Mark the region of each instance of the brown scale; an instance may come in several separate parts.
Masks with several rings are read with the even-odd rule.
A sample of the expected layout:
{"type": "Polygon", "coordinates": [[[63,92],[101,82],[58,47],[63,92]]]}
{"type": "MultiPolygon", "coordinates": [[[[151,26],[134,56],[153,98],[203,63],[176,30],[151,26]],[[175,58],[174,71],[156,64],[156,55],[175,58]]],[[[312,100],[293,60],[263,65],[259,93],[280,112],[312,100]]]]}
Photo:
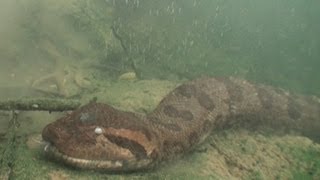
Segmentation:
{"type": "Polygon", "coordinates": [[[255,85],[241,79],[231,78],[201,78],[181,85],[167,95],[151,113],[144,116],[118,110],[108,105],[99,103],[91,103],[84,106],[65,117],[61,118],[45,127],[42,134],[44,140],[50,142],[51,145],[46,147],[45,151],[54,158],[72,166],[89,169],[112,171],[127,171],[151,168],[163,161],[173,159],[190,151],[200,143],[212,132],[216,129],[226,128],[238,124],[250,127],[255,127],[259,125],[267,125],[271,127],[297,130],[314,139],[319,138],[320,122],[320,102],[318,98],[290,94],[283,90],[261,85],[255,85]]]}

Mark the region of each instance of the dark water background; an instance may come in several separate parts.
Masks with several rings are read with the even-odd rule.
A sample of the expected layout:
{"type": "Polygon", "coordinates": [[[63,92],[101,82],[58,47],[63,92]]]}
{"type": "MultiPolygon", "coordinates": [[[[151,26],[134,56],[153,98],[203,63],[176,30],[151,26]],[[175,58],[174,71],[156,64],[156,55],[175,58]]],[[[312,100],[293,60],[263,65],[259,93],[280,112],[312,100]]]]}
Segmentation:
{"type": "Polygon", "coordinates": [[[142,75],[148,77],[159,77],[168,78],[170,74],[183,78],[191,78],[205,74],[219,76],[230,75],[243,77],[270,84],[313,94],[319,94],[320,85],[319,80],[320,75],[318,69],[320,61],[320,23],[318,23],[320,15],[319,7],[320,1],[303,1],[299,0],[289,1],[242,0],[238,1],[212,0],[171,0],[157,1],[141,0],[137,1],[115,1],[116,10],[113,23],[119,34],[123,37],[129,53],[142,75]]]}
{"type": "Polygon", "coordinates": [[[45,59],[45,54],[41,50],[41,42],[44,40],[52,42],[61,52],[79,60],[87,58],[94,60],[98,60],[97,71],[103,72],[108,77],[116,77],[129,70],[133,70],[143,79],[159,78],[164,79],[191,79],[195,77],[206,75],[221,76],[236,76],[290,89],[294,91],[319,95],[320,36],[319,10],[320,2],[316,0],[303,1],[299,0],[240,0],[236,1],[216,0],[119,0],[73,1],[63,2],[30,0],[26,1],[2,1],[1,31],[2,41],[0,48],[3,60],[35,63],[35,59],[45,59]]]}

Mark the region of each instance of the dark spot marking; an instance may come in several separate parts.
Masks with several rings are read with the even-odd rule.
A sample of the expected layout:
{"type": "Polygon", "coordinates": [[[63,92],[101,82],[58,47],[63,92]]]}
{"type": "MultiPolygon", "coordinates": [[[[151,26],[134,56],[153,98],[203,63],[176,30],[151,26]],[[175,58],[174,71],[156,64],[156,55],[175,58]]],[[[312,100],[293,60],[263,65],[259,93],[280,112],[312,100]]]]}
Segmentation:
{"type": "Polygon", "coordinates": [[[223,115],[219,114],[215,119],[214,123],[214,127],[212,128],[216,128],[214,129],[219,128],[220,128],[224,127],[225,123],[225,117],[224,119],[223,115]]]}
{"type": "Polygon", "coordinates": [[[159,118],[154,116],[151,116],[147,118],[149,119],[149,120],[156,123],[161,121],[160,120],[159,118]]]}
{"type": "Polygon", "coordinates": [[[167,140],[163,142],[163,151],[165,154],[165,156],[169,157],[179,153],[183,152],[184,148],[183,144],[179,142],[175,141],[176,142],[167,141],[167,140]]]}
{"type": "Polygon", "coordinates": [[[189,111],[181,111],[179,114],[182,119],[185,120],[190,121],[194,119],[194,118],[193,114],[189,111]]]}
{"type": "Polygon", "coordinates": [[[182,85],[178,87],[177,87],[176,91],[179,95],[180,94],[185,97],[190,98],[195,94],[196,94],[196,87],[195,89],[194,85],[182,84],[184,85],[182,85]]]}
{"type": "Polygon", "coordinates": [[[199,140],[199,136],[196,132],[192,132],[189,136],[188,139],[190,146],[195,145],[199,140]]]}
{"type": "Polygon", "coordinates": [[[165,123],[161,122],[159,118],[152,116],[153,117],[149,117],[149,120],[152,122],[165,128],[173,131],[181,131],[182,129],[176,124],[169,123],[165,123]]]}
{"type": "Polygon", "coordinates": [[[179,112],[174,106],[170,105],[166,105],[163,110],[164,113],[170,117],[171,117],[175,118],[179,116],[179,112]]]}
{"type": "Polygon", "coordinates": [[[183,120],[187,120],[188,121],[193,120],[193,114],[189,111],[181,111],[177,110],[174,106],[170,105],[166,105],[163,109],[163,112],[170,117],[174,118],[178,118],[179,117],[183,119],[183,120]]]}
{"type": "Polygon", "coordinates": [[[256,90],[258,94],[258,97],[260,101],[263,108],[269,110],[272,108],[273,101],[273,97],[271,93],[272,92],[268,92],[270,91],[264,88],[265,87],[256,86],[256,90]]]}
{"type": "Polygon", "coordinates": [[[177,131],[181,131],[181,128],[176,124],[167,124],[161,123],[161,125],[162,125],[166,128],[170,130],[177,131]]]}
{"type": "Polygon", "coordinates": [[[127,149],[138,159],[142,159],[147,157],[147,155],[146,151],[144,147],[138,143],[132,140],[122,137],[112,135],[108,134],[106,136],[110,142],[114,143],[119,146],[123,148],[127,149]]]}
{"type": "Polygon", "coordinates": [[[224,83],[225,86],[227,90],[230,97],[230,100],[235,102],[239,102],[243,100],[243,92],[242,87],[237,84],[228,78],[222,78],[224,79],[219,79],[220,82],[224,83]]]}
{"type": "Polygon", "coordinates": [[[153,150],[150,155],[150,157],[154,160],[158,159],[159,155],[160,154],[156,151],[158,150],[153,150]]]}
{"type": "Polygon", "coordinates": [[[200,105],[206,109],[210,111],[212,111],[215,107],[215,106],[212,99],[211,100],[210,96],[203,92],[201,92],[198,96],[197,94],[197,99],[200,105]]]}
{"type": "Polygon", "coordinates": [[[299,119],[301,116],[301,107],[297,101],[295,101],[294,97],[289,97],[288,102],[288,113],[290,117],[291,118],[295,120],[299,119]]]}
{"type": "Polygon", "coordinates": [[[319,116],[317,117],[320,117],[320,103],[318,101],[317,97],[307,96],[304,97],[304,98],[306,102],[307,102],[310,107],[317,107],[317,108],[319,111],[319,116]]]}
{"type": "Polygon", "coordinates": [[[212,128],[212,121],[211,121],[207,119],[206,119],[203,124],[202,126],[202,130],[203,132],[207,132],[211,130],[210,129],[212,128]]]}

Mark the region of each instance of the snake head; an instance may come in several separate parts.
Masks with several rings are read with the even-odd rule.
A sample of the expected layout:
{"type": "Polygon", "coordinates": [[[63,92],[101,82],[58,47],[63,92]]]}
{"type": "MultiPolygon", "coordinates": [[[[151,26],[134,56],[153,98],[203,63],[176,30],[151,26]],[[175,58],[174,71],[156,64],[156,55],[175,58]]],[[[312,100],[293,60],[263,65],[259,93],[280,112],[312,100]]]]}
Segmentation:
{"type": "Polygon", "coordinates": [[[133,113],[118,110],[108,105],[99,103],[90,103],[67,115],[49,124],[43,129],[42,136],[47,143],[44,149],[45,153],[51,157],[68,165],[84,169],[88,169],[112,171],[132,171],[142,169],[146,169],[152,167],[158,157],[158,147],[153,134],[146,127],[144,120],[140,118],[133,113]]]}

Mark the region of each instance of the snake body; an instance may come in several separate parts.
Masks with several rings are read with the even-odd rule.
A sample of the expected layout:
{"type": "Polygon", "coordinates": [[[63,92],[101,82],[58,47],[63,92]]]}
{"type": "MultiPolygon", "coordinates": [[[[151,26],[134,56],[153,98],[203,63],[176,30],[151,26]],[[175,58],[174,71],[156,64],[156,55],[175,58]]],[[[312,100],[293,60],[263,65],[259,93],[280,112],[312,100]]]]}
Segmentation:
{"type": "Polygon", "coordinates": [[[269,86],[252,84],[244,79],[230,78],[202,78],[187,82],[177,87],[166,96],[153,111],[143,116],[130,112],[121,111],[106,104],[92,102],[82,107],[46,126],[42,133],[43,139],[49,143],[45,148],[45,153],[57,160],[78,168],[111,171],[131,171],[151,168],[162,162],[174,159],[190,151],[199,144],[212,132],[217,129],[223,129],[238,123],[253,127],[262,124],[277,128],[293,129],[312,137],[319,136],[320,128],[320,102],[318,98],[291,94],[283,90],[274,88],[269,86]]]}

